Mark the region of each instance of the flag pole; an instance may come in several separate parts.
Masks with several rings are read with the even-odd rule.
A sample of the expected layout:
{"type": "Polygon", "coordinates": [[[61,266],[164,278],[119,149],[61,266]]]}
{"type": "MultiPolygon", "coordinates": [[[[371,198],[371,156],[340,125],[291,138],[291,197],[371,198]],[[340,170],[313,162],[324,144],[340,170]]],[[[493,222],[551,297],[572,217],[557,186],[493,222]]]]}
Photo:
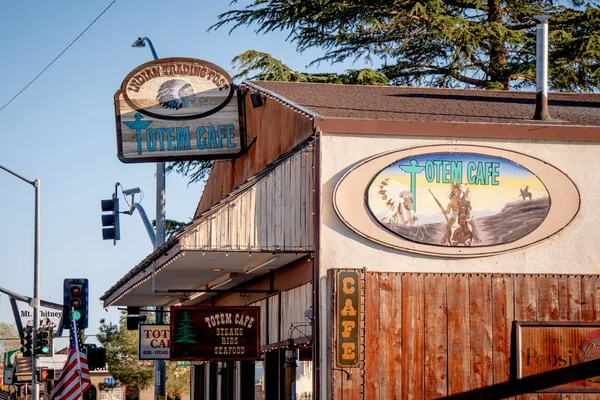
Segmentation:
{"type": "Polygon", "coordinates": [[[74,330],[75,334],[75,338],[74,336],[76,354],[78,367],[78,372],[77,370],[79,381],[79,388],[81,397],[83,400],[83,391],[82,372],[81,367],[80,356],[79,331],[78,327],[73,315],[73,308],[71,308],[71,323],[76,326],[74,330]]]}

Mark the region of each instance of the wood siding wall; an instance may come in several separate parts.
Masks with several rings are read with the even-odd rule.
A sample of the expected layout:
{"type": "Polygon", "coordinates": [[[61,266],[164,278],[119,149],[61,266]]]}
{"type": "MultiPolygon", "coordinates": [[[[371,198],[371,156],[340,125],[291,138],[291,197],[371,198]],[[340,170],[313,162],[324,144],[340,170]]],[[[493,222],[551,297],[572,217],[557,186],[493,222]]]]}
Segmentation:
{"type": "Polygon", "coordinates": [[[313,121],[305,115],[301,114],[277,101],[271,98],[267,99],[262,107],[253,108],[249,97],[249,91],[244,100],[246,118],[245,123],[248,145],[256,139],[246,154],[234,160],[224,160],[216,161],[207,182],[195,214],[195,218],[215,204],[233,189],[261,171],[269,164],[310,137],[313,132],[313,121]]]}
{"type": "Polygon", "coordinates": [[[249,305],[261,307],[261,312],[260,316],[261,320],[261,346],[277,343],[291,338],[312,337],[312,330],[304,316],[305,311],[312,305],[312,284],[309,283],[290,290],[279,293],[249,305]]]}
{"type": "Polygon", "coordinates": [[[506,398],[528,400],[600,399],[600,394],[582,393],[519,393],[513,384],[514,373],[511,369],[511,358],[513,321],[570,321],[577,322],[600,321],[600,276],[488,274],[440,274],[376,273],[366,272],[365,276],[363,320],[364,330],[361,369],[350,369],[351,379],[346,381],[345,374],[332,370],[333,398],[346,400],[355,399],[381,400],[400,399],[477,399],[506,398]],[[497,396],[504,390],[508,390],[509,396],[497,396]]]}
{"type": "Polygon", "coordinates": [[[182,250],[219,250],[242,251],[311,251],[313,247],[313,183],[314,147],[306,146],[286,159],[265,176],[252,185],[246,188],[197,222],[195,227],[188,228],[180,240],[182,250]]]}

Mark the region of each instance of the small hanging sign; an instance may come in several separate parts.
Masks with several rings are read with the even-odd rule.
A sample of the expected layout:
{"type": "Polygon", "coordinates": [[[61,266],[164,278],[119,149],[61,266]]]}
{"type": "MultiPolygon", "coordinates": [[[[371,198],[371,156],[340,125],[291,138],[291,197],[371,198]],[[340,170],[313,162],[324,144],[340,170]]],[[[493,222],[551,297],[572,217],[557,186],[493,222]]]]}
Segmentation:
{"type": "Polygon", "coordinates": [[[257,360],[260,356],[260,330],[260,307],[211,307],[184,306],[170,308],[171,322],[171,360],[222,361],[241,361],[257,360]]]}

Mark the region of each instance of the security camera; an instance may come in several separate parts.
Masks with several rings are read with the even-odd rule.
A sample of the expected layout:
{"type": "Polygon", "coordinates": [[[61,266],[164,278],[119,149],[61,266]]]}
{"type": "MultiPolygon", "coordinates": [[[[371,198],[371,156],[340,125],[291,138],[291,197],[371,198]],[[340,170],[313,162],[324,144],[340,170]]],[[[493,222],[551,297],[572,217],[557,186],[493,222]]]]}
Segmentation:
{"type": "Polygon", "coordinates": [[[125,196],[137,194],[141,192],[140,188],[138,187],[134,188],[125,190],[122,191],[125,196]]]}

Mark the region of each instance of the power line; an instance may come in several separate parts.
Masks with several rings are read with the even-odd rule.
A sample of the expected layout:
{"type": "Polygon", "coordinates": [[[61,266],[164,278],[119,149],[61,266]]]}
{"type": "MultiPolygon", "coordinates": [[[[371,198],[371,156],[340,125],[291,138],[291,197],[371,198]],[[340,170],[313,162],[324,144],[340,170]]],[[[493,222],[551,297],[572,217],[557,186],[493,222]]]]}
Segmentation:
{"type": "Polygon", "coordinates": [[[0,108],[0,112],[3,110],[11,103],[31,85],[56,61],[81,37],[117,0],[113,0],[85,29],[57,56],[38,74],[22,89],[13,97],[5,104],[0,108]]]}

